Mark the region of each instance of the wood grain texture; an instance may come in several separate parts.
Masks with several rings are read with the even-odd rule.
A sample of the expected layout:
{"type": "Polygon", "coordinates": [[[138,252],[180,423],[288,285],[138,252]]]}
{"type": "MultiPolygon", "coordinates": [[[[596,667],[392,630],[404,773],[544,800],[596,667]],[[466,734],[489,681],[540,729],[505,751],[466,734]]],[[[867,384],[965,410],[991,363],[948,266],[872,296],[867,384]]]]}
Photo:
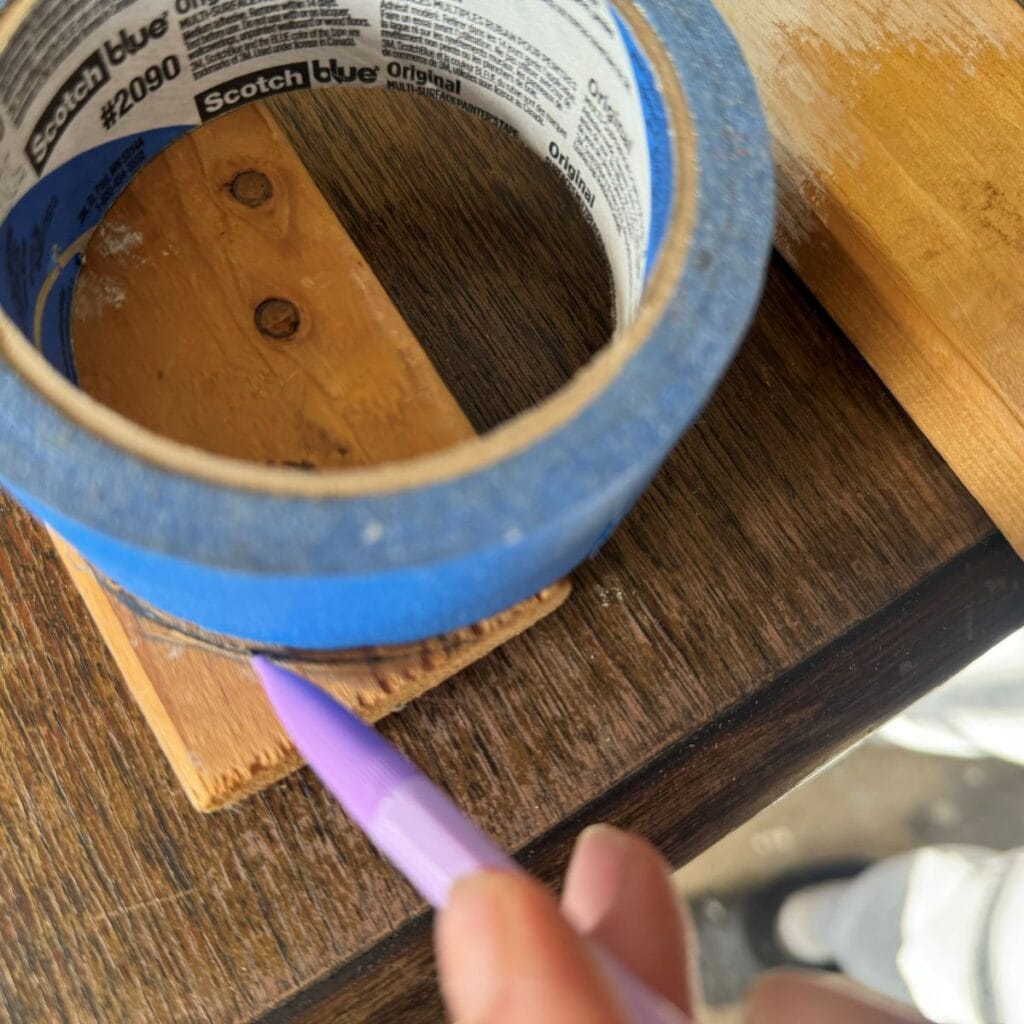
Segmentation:
{"type": "Polygon", "coordinates": [[[473,428],[269,113],[260,105],[249,105],[202,128],[165,150],[137,176],[92,236],[75,293],[72,319],[75,360],[81,387],[105,405],[165,437],[219,454],[265,463],[315,469],[374,465],[444,449],[474,436],[473,428]],[[290,302],[299,326],[286,339],[269,338],[257,327],[258,311],[270,302],[290,302]],[[267,195],[246,203],[235,196],[240,175],[263,174],[267,195]]]}
{"type": "Polygon", "coordinates": [[[720,0],[719,5],[752,62],[774,135],[780,180],[780,248],[1018,550],[1024,554],[1024,303],[1024,179],[1019,168],[1024,135],[1024,8],[1014,0],[935,0],[775,0],[755,5],[739,0],[720,0]]]}
{"type": "MultiPolygon", "coordinates": [[[[519,858],[533,873],[557,887],[579,829],[596,820],[645,833],[674,864],[684,863],[789,790],[794,779],[802,778],[821,765],[823,750],[836,755],[948,676],[949,665],[987,651],[991,636],[1012,629],[1021,612],[1024,569],[1000,536],[967,551],[900,599],[775,680],[771,687],[742,702],[700,732],[670,746],[647,766],[519,852],[519,858]],[[985,634],[974,629],[980,585],[998,600],[984,599],[985,634]],[[933,621],[951,607],[961,609],[936,643],[933,621]]],[[[360,959],[264,1016],[259,1024],[334,1024],[339,1021],[409,1024],[442,1020],[431,950],[429,920],[422,915],[360,959]]]]}
{"type": "MultiPolygon", "coordinates": [[[[103,584],[74,548],[53,534],[54,546],[123,676],[127,686],[193,806],[201,812],[220,811],[272,785],[304,764],[270,707],[250,663],[252,649],[219,637],[190,632],[103,584]]],[[[320,653],[303,657],[295,652],[268,652],[278,661],[312,679],[367,721],[378,722],[434,688],[557,610],[569,597],[571,585],[563,581],[505,612],[467,628],[414,645],[320,653]]]]}
{"type": "Polygon", "coordinates": [[[611,268],[557,172],[512,139],[483,122],[457,114],[441,119],[429,102],[390,93],[316,92],[295,94],[268,104],[361,252],[372,255],[371,264],[459,404],[481,434],[533,406],[565,384],[612,335],[611,268]],[[525,213],[523,184],[528,177],[547,210],[541,221],[525,213]],[[401,125],[401,136],[378,132],[381,121],[394,117],[401,125]],[[465,122],[452,132],[441,127],[454,117],[465,122]],[[381,179],[390,182],[386,188],[373,187],[381,179]]]}
{"type": "MultiPolygon", "coordinates": [[[[385,734],[430,770],[496,839],[553,878],[561,872],[571,832],[600,815],[636,825],[660,841],[676,864],[796,781],[839,747],[1024,620],[1018,562],[993,536],[990,522],[790,272],[776,264],[752,337],[703,419],[679,445],[651,490],[599,557],[577,574],[575,597],[560,612],[384,723],[385,734]]],[[[421,907],[305,771],[221,817],[198,818],[176,786],[43,533],[7,502],[0,513],[0,1015],[19,1022],[238,1022],[256,1019],[409,1024],[436,1020],[421,907]]],[[[528,159],[468,139],[445,108],[412,114],[392,97],[320,97],[329,114],[292,106],[293,123],[335,118],[347,124],[345,146],[304,148],[317,178],[345,181],[340,216],[428,350],[442,349],[461,313],[494,328],[472,333],[480,365],[465,368],[466,392],[511,357],[505,344],[519,333],[505,323],[558,317],[572,290],[532,274],[541,248],[562,252],[549,215],[559,191],[528,159]],[[467,146],[480,145],[482,169],[501,151],[507,192],[496,203],[439,201],[415,228],[436,252],[452,251],[448,313],[432,309],[432,284],[412,280],[395,254],[409,236],[402,197],[417,197],[422,167],[403,155],[409,116],[422,117],[464,164],[467,146]],[[480,287],[502,269],[521,284],[522,313],[511,313],[509,292],[480,287]],[[483,241],[487,252],[474,263],[458,255],[483,241]],[[523,235],[536,239],[525,258],[516,247],[523,235]]],[[[602,308],[598,257],[566,267],[584,296],[572,315],[602,308]]],[[[578,332],[574,345],[598,334],[604,312],[578,332]]],[[[558,363],[538,356],[556,384],[558,363]]]]}

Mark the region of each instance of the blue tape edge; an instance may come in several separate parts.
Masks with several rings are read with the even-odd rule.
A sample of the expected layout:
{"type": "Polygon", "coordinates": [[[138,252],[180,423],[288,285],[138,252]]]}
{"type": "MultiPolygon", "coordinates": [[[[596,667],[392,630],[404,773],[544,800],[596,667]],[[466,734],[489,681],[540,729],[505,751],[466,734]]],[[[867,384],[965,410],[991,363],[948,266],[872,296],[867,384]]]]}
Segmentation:
{"type": "Polygon", "coordinates": [[[439,485],[358,499],[280,497],[226,487],[171,472],[131,456],[73,423],[0,362],[0,464],[5,482],[26,505],[58,530],[103,572],[136,595],[185,620],[260,644],[322,649],[405,642],[448,631],[518,602],[573,569],[625,515],[683,431],[702,409],[740,342],[762,287],[773,226],[773,180],[765,124],[753,83],[733,38],[707,0],[642,0],[638,3],[677,68],[694,123],[699,173],[695,235],[675,296],[651,336],[599,397],[573,419],[529,448],[482,470],[439,485]]]}

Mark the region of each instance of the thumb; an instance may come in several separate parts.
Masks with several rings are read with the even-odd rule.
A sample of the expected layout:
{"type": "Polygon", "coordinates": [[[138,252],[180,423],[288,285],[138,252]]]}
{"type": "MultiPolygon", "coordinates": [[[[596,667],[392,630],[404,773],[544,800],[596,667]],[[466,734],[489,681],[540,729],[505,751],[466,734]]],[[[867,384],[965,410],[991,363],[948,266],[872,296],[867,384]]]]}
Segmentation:
{"type": "Polygon", "coordinates": [[[557,1021],[561,1024],[625,1024],[603,978],[582,942],[560,914],[554,898],[541,885],[522,875],[484,872],[459,883],[452,892],[448,907],[438,916],[436,939],[442,986],[449,1009],[460,1024],[534,1024],[539,1021],[557,1021]]]}

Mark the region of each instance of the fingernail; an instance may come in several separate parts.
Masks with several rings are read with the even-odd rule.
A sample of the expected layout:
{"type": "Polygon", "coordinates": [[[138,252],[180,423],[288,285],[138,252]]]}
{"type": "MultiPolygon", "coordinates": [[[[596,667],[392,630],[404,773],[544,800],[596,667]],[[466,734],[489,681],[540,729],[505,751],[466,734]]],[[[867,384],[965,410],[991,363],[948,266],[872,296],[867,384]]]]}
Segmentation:
{"type": "Polygon", "coordinates": [[[576,929],[583,933],[589,932],[605,919],[618,902],[628,874],[632,843],[628,834],[610,826],[599,824],[588,828],[578,838],[564,892],[563,911],[576,929]]]}
{"type": "Polygon", "coordinates": [[[503,964],[505,960],[504,921],[500,903],[501,875],[482,873],[458,882],[451,891],[448,905],[438,919],[438,942],[445,985],[445,997],[455,1018],[463,1024],[486,1020],[501,994],[503,964]]]}
{"type": "Polygon", "coordinates": [[[585,853],[589,856],[600,856],[607,859],[609,864],[614,863],[624,869],[632,841],[629,834],[608,824],[600,823],[586,828],[577,839],[576,851],[585,853]]]}

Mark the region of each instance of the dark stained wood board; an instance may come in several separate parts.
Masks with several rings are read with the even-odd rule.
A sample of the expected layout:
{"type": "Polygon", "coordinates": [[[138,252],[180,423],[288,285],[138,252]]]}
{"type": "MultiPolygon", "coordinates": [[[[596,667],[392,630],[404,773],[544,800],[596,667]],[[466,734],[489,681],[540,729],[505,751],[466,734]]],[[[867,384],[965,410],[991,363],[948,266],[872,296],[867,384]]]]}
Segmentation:
{"type": "Polygon", "coordinates": [[[553,169],[523,150],[522,144],[479,121],[450,111],[443,119],[430,103],[402,93],[340,93],[297,93],[268,104],[359,250],[371,257],[372,266],[464,412],[480,433],[531,407],[566,383],[610,337],[613,328],[610,269],[572,197],[553,169]],[[401,136],[381,135],[377,126],[390,115],[401,123],[401,136]],[[526,210],[523,189],[526,176],[543,201],[526,210]],[[439,126],[454,119],[458,129],[444,132],[443,146],[438,146],[439,126]]]}
{"type": "MultiPolygon", "coordinates": [[[[872,722],[894,711],[1024,620],[1022,570],[976,505],[790,273],[776,265],[757,327],[707,414],[677,449],[649,494],[597,560],[579,572],[575,597],[561,612],[386,723],[385,733],[433,772],[487,829],[551,878],[561,871],[569,835],[595,816],[610,816],[652,834],[677,864],[804,776],[872,722]]],[[[397,1024],[436,1020],[420,906],[305,772],[221,818],[199,819],[175,786],[42,531],[7,502],[0,512],[0,807],[0,1011],[19,1021],[370,1021],[397,1024]]],[[[356,211],[380,211],[369,240],[340,215],[420,338],[441,346],[448,317],[407,307],[422,289],[400,259],[375,257],[409,237],[398,198],[415,192],[421,165],[371,156],[375,122],[363,117],[356,142],[303,153],[328,178],[336,160],[356,211]]],[[[471,332],[482,359],[504,360],[526,317],[555,317],[553,284],[541,282],[514,324],[503,306],[486,332],[471,332]]],[[[505,166],[524,226],[547,231],[550,181],[535,176],[533,160],[505,166]]],[[[481,238],[439,203],[430,244],[460,250],[481,238]]],[[[486,258],[517,280],[534,280],[511,249],[486,258]]],[[[448,299],[487,304],[491,293],[465,281],[448,299]]],[[[440,108],[433,131],[459,133],[440,108]]]]}
{"type": "MultiPolygon", "coordinates": [[[[759,810],[823,763],[823,750],[837,755],[849,746],[851,738],[871,730],[918,695],[947,678],[950,664],[986,649],[991,636],[979,636],[972,625],[980,590],[991,591],[983,600],[988,627],[1003,631],[1020,617],[1022,574],[1002,537],[993,537],[933,574],[893,606],[889,606],[706,727],[669,748],[642,769],[520,852],[520,860],[535,874],[557,886],[578,831],[591,821],[605,821],[643,832],[677,865],[700,853],[735,826],[750,820],[753,800],[759,810]],[[962,612],[936,643],[935,628],[952,604],[962,612]],[[994,592],[1001,598],[995,605],[988,598],[994,592]]],[[[424,913],[363,956],[261,1018],[261,1024],[324,1024],[352,1020],[409,1024],[442,1019],[432,961],[429,918],[424,913]]]]}

